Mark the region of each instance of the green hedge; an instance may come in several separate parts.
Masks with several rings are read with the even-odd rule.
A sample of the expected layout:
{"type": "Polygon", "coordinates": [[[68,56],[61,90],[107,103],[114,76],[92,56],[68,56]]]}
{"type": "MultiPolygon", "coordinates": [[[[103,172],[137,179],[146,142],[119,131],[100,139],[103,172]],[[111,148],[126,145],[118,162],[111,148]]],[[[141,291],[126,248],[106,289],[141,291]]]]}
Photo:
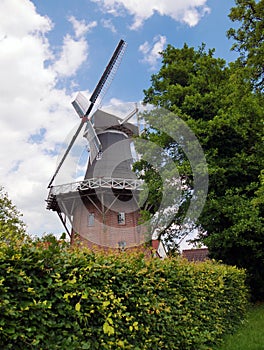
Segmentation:
{"type": "Polygon", "coordinates": [[[16,247],[0,246],[0,305],[1,309],[0,330],[0,349],[61,349],[69,350],[84,349],[176,349],[189,350],[208,349],[225,334],[233,330],[243,317],[247,303],[247,291],[245,285],[245,272],[236,268],[210,262],[195,264],[175,257],[164,260],[146,258],[140,254],[109,254],[95,253],[84,250],[72,250],[54,243],[49,246],[26,244],[16,247]]]}

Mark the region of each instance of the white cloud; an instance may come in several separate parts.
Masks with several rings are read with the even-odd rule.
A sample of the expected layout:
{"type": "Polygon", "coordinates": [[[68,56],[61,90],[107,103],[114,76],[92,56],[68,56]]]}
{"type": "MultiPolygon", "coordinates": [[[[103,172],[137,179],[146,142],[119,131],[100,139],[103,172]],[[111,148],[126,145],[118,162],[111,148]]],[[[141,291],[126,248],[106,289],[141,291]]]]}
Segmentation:
{"type": "Polygon", "coordinates": [[[91,31],[93,28],[97,26],[97,22],[95,21],[93,21],[87,24],[86,23],[84,20],[78,21],[74,16],[70,16],[68,20],[72,24],[77,38],[84,36],[87,32],[91,31]]]}
{"type": "Polygon", "coordinates": [[[18,38],[23,37],[29,33],[45,33],[50,30],[52,25],[48,17],[41,16],[35,12],[35,8],[32,2],[28,0],[19,1],[17,0],[1,0],[1,7],[4,11],[0,11],[0,40],[7,35],[14,36],[18,38]],[[34,16],[31,14],[34,13],[34,16]]]}
{"type": "Polygon", "coordinates": [[[63,48],[59,58],[54,65],[53,69],[59,74],[66,77],[69,76],[74,75],[83,62],[85,62],[87,58],[88,45],[85,39],[81,38],[77,40],[73,39],[68,33],[64,38],[63,44],[63,48]]]}
{"type": "Polygon", "coordinates": [[[102,19],[101,22],[104,28],[109,29],[112,33],[116,33],[117,31],[114,25],[110,19],[102,19]]]}
{"type": "Polygon", "coordinates": [[[64,231],[57,217],[45,209],[46,205],[44,200],[48,193],[46,188],[56,164],[57,152],[68,133],[79,121],[70,103],[74,99],[63,90],[55,86],[61,77],[73,75],[88,56],[88,45],[83,35],[95,24],[86,24],[72,19],[76,38],[66,35],[64,39],[60,56],[56,62],[56,57],[49,44],[47,36],[53,25],[49,18],[38,14],[33,4],[28,0],[0,0],[0,6],[0,116],[0,127],[1,131],[0,146],[0,185],[3,185],[13,202],[24,215],[24,220],[28,226],[28,232],[39,234],[43,232],[59,232],[64,231]]]}
{"type": "Polygon", "coordinates": [[[139,50],[143,55],[142,63],[143,62],[144,62],[150,65],[150,69],[155,69],[158,62],[161,57],[160,54],[164,49],[166,44],[166,37],[161,35],[159,35],[155,37],[154,36],[153,43],[151,44],[147,41],[143,43],[143,44],[139,46],[139,50]]]}
{"type": "Polygon", "coordinates": [[[164,1],[156,0],[151,1],[147,0],[92,0],[100,5],[104,11],[106,11],[110,14],[117,16],[121,14],[122,16],[125,10],[134,17],[134,21],[130,29],[138,29],[146,19],[150,18],[155,12],[163,16],[168,16],[176,21],[184,23],[190,26],[195,26],[204,15],[210,11],[208,6],[206,4],[208,0],[162,0],[164,1]]]}
{"type": "Polygon", "coordinates": [[[205,7],[200,11],[196,8],[192,8],[184,12],[183,17],[183,22],[187,23],[188,24],[192,27],[196,25],[205,14],[210,12],[209,8],[205,7]]]}
{"type": "Polygon", "coordinates": [[[62,50],[59,58],[54,65],[53,69],[60,75],[66,77],[74,75],[82,64],[87,60],[88,52],[88,46],[87,42],[85,38],[85,34],[93,28],[97,26],[97,22],[93,21],[87,24],[86,24],[84,20],[78,21],[75,17],[71,16],[68,20],[73,26],[75,33],[75,39],[69,33],[64,37],[62,50]]]}

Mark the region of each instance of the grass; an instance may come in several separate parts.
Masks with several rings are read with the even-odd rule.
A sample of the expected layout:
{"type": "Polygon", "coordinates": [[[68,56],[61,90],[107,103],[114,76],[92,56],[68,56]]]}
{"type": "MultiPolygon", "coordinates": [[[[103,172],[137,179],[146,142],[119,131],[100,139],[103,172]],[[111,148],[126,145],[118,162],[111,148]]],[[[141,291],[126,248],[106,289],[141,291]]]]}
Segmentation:
{"type": "Polygon", "coordinates": [[[219,347],[213,349],[216,350],[264,350],[264,304],[260,304],[253,307],[248,311],[247,317],[243,325],[239,328],[235,334],[227,336],[224,340],[224,343],[219,347]]]}

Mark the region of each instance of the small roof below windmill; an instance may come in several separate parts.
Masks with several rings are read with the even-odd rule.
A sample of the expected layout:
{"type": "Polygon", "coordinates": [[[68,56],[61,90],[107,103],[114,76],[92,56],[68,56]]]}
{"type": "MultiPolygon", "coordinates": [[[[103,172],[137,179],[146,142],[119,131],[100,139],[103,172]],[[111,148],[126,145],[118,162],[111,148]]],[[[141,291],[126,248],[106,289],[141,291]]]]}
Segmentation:
{"type": "Polygon", "coordinates": [[[208,256],[209,252],[208,248],[196,248],[194,249],[186,249],[182,251],[182,257],[186,258],[189,261],[196,261],[194,262],[200,261],[204,261],[210,258],[208,256]]]}
{"type": "Polygon", "coordinates": [[[112,114],[106,112],[102,110],[98,109],[93,115],[91,119],[93,123],[94,128],[96,129],[97,133],[100,133],[100,131],[104,131],[109,128],[118,130],[123,131],[127,134],[133,135],[137,135],[139,134],[139,130],[138,126],[128,122],[121,124],[123,119],[112,114]]]}

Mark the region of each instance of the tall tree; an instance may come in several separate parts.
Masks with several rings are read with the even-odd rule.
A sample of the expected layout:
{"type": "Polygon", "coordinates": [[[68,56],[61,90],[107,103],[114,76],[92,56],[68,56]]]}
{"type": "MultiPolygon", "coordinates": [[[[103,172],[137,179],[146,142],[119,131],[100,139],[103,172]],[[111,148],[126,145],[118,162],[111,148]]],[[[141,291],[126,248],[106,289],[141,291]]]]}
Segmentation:
{"type": "MultiPolygon", "coordinates": [[[[263,134],[263,100],[261,94],[252,89],[251,83],[248,79],[248,74],[239,61],[228,65],[222,59],[214,58],[214,50],[206,51],[204,45],[198,51],[185,45],[182,49],[177,49],[169,45],[166,50],[162,52],[162,66],[159,72],[153,75],[151,81],[151,87],[145,91],[145,102],[167,108],[185,121],[196,135],[203,148],[208,163],[209,181],[209,189],[208,198],[199,222],[206,234],[203,239],[209,247],[213,256],[229,263],[248,268],[251,286],[256,297],[264,297],[264,290],[260,288],[264,281],[264,224],[260,205],[255,205],[254,200],[258,193],[260,172],[264,165],[263,134]]],[[[172,143],[163,136],[163,146],[171,151],[172,143]]],[[[192,187],[191,175],[186,167],[189,183],[192,187]]],[[[159,134],[157,129],[154,133],[157,139],[159,134]]],[[[152,128],[151,120],[147,120],[152,128]]]]}
{"type": "Polygon", "coordinates": [[[254,86],[261,91],[263,91],[264,83],[264,0],[254,1],[256,0],[236,0],[235,2],[236,6],[231,8],[229,16],[233,22],[239,22],[240,26],[236,29],[232,28],[227,33],[229,38],[233,38],[235,42],[232,48],[240,53],[240,61],[246,68],[250,78],[254,86]]]}

